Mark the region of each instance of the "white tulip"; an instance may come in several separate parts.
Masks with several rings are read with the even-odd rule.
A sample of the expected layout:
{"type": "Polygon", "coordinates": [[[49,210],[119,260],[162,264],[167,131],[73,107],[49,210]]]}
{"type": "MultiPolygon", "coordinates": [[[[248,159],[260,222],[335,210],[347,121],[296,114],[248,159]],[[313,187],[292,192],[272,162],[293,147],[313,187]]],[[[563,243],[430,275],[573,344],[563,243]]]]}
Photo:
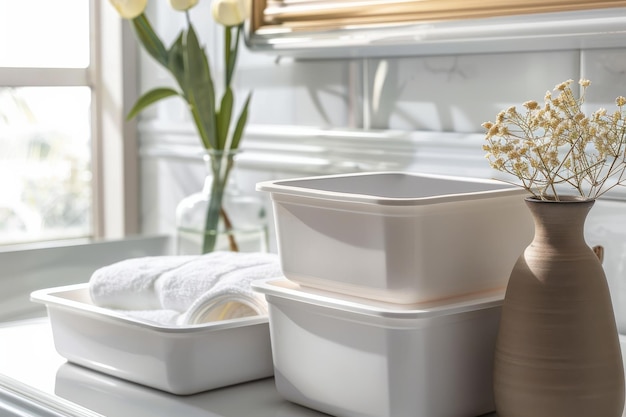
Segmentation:
{"type": "Polygon", "coordinates": [[[225,26],[235,26],[241,24],[249,16],[250,10],[250,5],[249,0],[214,0],[212,6],[212,11],[215,21],[225,26]]]}
{"type": "Polygon", "coordinates": [[[192,8],[193,7],[198,3],[198,0],[169,0],[170,6],[174,9],[180,11],[185,11],[192,8]]]}
{"type": "Polygon", "coordinates": [[[120,15],[123,19],[133,19],[142,14],[146,8],[148,0],[109,0],[110,2],[120,15]]]}

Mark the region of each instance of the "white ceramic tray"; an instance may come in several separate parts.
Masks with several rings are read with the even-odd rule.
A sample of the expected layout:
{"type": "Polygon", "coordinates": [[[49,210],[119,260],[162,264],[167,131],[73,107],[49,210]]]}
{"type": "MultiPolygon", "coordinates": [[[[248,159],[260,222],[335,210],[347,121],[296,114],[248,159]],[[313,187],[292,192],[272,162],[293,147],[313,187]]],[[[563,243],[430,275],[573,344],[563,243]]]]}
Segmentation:
{"type": "Polygon", "coordinates": [[[59,354],[69,361],[110,375],[175,394],[186,395],[239,383],[272,376],[273,370],[268,317],[263,315],[189,326],[167,326],[129,317],[117,312],[93,305],[89,295],[88,283],[34,291],[31,295],[31,300],[46,305],[52,328],[55,347],[59,354]]]}

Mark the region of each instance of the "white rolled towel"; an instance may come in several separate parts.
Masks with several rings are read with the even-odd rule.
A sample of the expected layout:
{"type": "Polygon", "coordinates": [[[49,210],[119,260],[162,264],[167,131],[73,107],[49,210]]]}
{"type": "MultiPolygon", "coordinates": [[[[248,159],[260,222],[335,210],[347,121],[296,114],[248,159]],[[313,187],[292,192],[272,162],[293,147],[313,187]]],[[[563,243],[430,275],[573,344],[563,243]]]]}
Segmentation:
{"type": "Polygon", "coordinates": [[[209,321],[267,314],[267,305],[265,299],[251,289],[250,283],[257,279],[277,277],[282,275],[277,254],[263,253],[213,252],[205,255],[191,256],[173,256],[134,258],[101,268],[95,272],[90,280],[90,294],[95,305],[118,310],[134,318],[170,325],[175,324],[182,325],[197,324],[209,321]]]}
{"type": "Polygon", "coordinates": [[[213,287],[205,292],[192,303],[181,316],[178,322],[182,324],[194,324],[217,320],[222,320],[255,315],[262,315],[267,314],[267,303],[263,295],[255,292],[251,287],[252,281],[265,278],[280,277],[282,272],[277,261],[272,263],[261,264],[235,269],[223,275],[221,280],[213,287]]]}

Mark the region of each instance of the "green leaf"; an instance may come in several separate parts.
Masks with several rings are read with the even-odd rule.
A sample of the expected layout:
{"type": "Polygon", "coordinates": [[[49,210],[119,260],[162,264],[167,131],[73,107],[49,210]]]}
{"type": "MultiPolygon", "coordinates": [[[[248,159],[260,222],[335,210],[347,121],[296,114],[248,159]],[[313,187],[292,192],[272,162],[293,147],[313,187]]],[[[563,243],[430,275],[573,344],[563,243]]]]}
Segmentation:
{"type": "Polygon", "coordinates": [[[183,51],[183,60],[185,68],[185,95],[190,106],[194,120],[203,143],[206,148],[216,148],[217,142],[217,131],[215,123],[215,96],[214,89],[207,57],[204,51],[200,46],[195,32],[192,25],[190,25],[186,35],[183,51]]]}
{"type": "Polygon", "coordinates": [[[163,66],[167,67],[168,63],[168,54],[166,49],[162,42],[154,31],[146,16],[143,13],[132,20],[136,35],[146,51],[163,66]]]}
{"type": "Polygon", "coordinates": [[[217,140],[218,149],[224,149],[226,144],[232,114],[233,100],[233,93],[231,88],[227,87],[221,101],[219,112],[216,116],[217,134],[218,142],[217,140]]]}
{"type": "Polygon", "coordinates": [[[184,59],[183,54],[184,49],[183,38],[183,32],[181,32],[175,42],[173,43],[168,51],[168,62],[167,67],[178,83],[184,94],[186,99],[185,71],[184,59]]]}
{"type": "Polygon", "coordinates": [[[243,24],[236,27],[236,35],[233,47],[231,52],[231,47],[230,32],[233,27],[227,27],[226,29],[229,35],[228,40],[228,44],[224,46],[227,47],[230,52],[226,55],[225,59],[226,65],[226,82],[229,87],[231,84],[236,64],[237,59],[240,36],[243,26],[243,24]]]}
{"type": "Polygon", "coordinates": [[[158,88],[151,90],[141,96],[130,111],[127,116],[127,121],[133,118],[145,108],[162,99],[170,97],[175,95],[179,95],[179,92],[170,88],[158,88]]]}
{"type": "Polygon", "coordinates": [[[251,99],[252,93],[249,93],[241,112],[234,131],[231,144],[231,149],[238,149],[239,144],[241,140],[248,116],[248,110],[251,99]]]}

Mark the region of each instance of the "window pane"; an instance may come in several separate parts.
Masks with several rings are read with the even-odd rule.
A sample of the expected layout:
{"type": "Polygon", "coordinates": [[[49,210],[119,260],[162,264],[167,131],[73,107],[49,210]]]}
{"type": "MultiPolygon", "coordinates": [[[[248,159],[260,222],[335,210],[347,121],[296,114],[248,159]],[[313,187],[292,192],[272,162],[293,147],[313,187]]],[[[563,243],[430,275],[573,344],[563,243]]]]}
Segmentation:
{"type": "Polygon", "coordinates": [[[91,93],[88,87],[36,87],[32,88],[0,88],[0,243],[12,243],[85,236],[92,234],[91,162],[90,107],[91,93]]]}
{"type": "Polygon", "coordinates": [[[0,0],[0,67],[39,67],[74,68],[86,68],[89,64],[89,1],[83,0],[0,0]]]}

